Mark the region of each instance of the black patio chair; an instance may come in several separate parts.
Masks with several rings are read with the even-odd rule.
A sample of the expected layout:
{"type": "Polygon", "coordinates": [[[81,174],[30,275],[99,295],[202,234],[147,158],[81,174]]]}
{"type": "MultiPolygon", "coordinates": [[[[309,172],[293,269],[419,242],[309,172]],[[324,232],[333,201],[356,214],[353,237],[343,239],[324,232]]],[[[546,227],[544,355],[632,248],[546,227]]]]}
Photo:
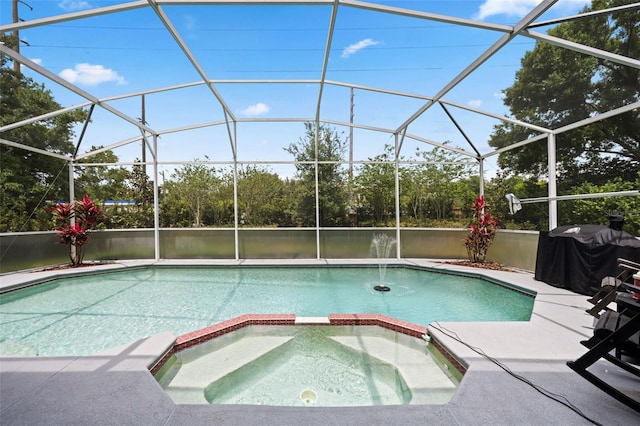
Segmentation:
{"type": "Polygon", "coordinates": [[[609,276],[602,279],[601,288],[596,294],[587,300],[595,306],[585,311],[594,317],[599,318],[603,310],[607,311],[610,304],[615,301],[616,295],[621,291],[626,291],[622,285],[624,283],[633,283],[632,276],[640,271],[640,264],[622,258],[617,259],[619,272],[616,277],[609,276]]]}
{"type": "Polygon", "coordinates": [[[618,293],[615,299],[618,306],[618,311],[608,310],[602,314],[598,320],[594,329],[593,337],[581,343],[589,349],[585,354],[576,360],[567,362],[568,366],[581,376],[614,398],[640,413],[640,401],[629,396],[590,372],[588,368],[600,359],[604,359],[637,377],[640,381],[640,368],[635,364],[640,358],[640,301],[636,299],[636,294],[640,294],[640,287],[623,282],[622,286],[626,291],[618,293]]]}

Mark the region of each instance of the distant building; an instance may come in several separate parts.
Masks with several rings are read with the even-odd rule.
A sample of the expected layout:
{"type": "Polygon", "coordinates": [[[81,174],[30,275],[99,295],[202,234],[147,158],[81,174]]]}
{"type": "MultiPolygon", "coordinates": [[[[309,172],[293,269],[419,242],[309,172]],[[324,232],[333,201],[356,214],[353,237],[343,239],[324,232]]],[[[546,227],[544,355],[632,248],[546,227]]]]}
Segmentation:
{"type": "Polygon", "coordinates": [[[137,204],[136,200],[105,200],[103,204],[105,207],[120,206],[133,206],[137,205],[137,204]]]}

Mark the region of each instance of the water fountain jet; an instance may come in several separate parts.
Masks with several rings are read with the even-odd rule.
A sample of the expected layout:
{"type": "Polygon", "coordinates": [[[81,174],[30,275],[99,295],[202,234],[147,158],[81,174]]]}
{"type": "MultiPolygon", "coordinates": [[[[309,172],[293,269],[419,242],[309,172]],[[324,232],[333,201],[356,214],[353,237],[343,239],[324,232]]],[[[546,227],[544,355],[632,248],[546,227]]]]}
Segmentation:
{"type": "Polygon", "coordinates": [[[386,234],[374,234],[370,247],[373,254],[374,252],[379,260],[380,285],[374,286],[374,290],[382,292],[390,291],[390,288],[384,282],[387,264],[384,259],[388,258],[392,248],[396,243],[396,239],[386,234]]]}

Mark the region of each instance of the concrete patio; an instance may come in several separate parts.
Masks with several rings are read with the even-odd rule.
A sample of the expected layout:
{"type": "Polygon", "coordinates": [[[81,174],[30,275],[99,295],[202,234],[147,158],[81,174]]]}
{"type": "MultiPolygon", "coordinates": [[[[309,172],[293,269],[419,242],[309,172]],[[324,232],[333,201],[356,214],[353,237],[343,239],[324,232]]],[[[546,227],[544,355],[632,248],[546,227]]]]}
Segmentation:
{"type": "MultiPolygon", "coordinates": [[[[589,306],[587,298],[534,280],[530,272],[509,272],[471,269],[422,259],[405,259],[401,263],[483,274],[537,292],[531,321],[525,322],[435,323],[429,326],[430,333],[469,367],[453,400],[445,405],[350,407],[343,408],[189,405],[174,404],[147,370],[176,338],[167,332],[92,356],[76,357],[7,357],[0,359],[0,425],[212,425],[247,425],[251,424],[298,425],[458,424],[497,425],[584,425],[588,424],[627,425],[640,421],[640,415],[607,395],[569,369],[565,363],[582,355],[587,350],[579,343],[592,335],[593,318],[584,312],[589,306]]],[[[601,361],[589,369],[635,398],[640,399],[640,380],[608,363],[601,361]]],[[[2,287],[9,287],[55,275],[65,275],[69,271],[27,271],[2,276],[2,287]]],[[[320,261],[274,261],[208,262],[217,264],[329,264],[366,263],[360,260],[320,261]]],[[[95,267],[105,269],[156,263],[133,261],[95,267]]]]}

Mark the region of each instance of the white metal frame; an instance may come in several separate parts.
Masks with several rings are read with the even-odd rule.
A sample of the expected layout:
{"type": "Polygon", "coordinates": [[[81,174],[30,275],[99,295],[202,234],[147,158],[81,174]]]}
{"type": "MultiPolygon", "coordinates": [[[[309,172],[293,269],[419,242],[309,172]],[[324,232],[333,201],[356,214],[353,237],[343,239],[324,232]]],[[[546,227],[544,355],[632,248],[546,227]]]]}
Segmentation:
{"type": "MultiPolygon", "coordinates": [[[[549,228],[557,227],[557,200],[562,198],[557,195],[556,184],[555,138],[559,134],[597,121],[640,108],[640,101],[555,129],[545,128],[447,100],[445,96],[495,54],[510,43],[518,35],[631,67],[640,69],[640,60],[611,53],[534,31],[537,27],[596,15],[640,8],[640,2],[600,11],[571,16],[551,21],[535,22],[541,15],[559,0],[543,0],[515,25],[501,25],[373,3],[350,0],[137,0],[132,2],[0,26],[0,31],[7,32],[50,25],[143,8],[151,8],[201,78],[198,81],[106,98],[98,98],[4,45],[0,45],[0,51],[26,67],[85,99],[83,103],[0,127],[1,132],[46,119],[74,110],[98,106],[140,129],[140,134],[89,153],[66,156],[42,150],[4,139],[0,139],[1,144],[68,161],[71,171],[77,161],[98,153],[143,140],[152,156],[155,213],[154,217],[156,258],[159,258],[158,171],[157,140],[160,135],[200,128],[225,125],[233,157],[234,179],[234,199],[237,206],[237,124],[251,122],[313,122],[316,126],[315,142],[317,150],[319,124],[323,123],[387,133],[394,136],[396,177],[396,210],[398,210],[398,167],[403,141],[408,138],[453,151],[477,162],[480,178],[480,194],[483,190],[484,163],[487,158],[545,139],[547,140],[549,189],[547,200],[549,204],[549,228]],[[171,5],[275,5],[332,7],[320,77],[316,80],[215,80],[208,76],[185,40],[162,8],[171,5]],[[356,8],[394,15],[398,15],[460,26],[467,26],[502,33],[500,38],[432,96],[414,93],[406,93],[345,82],[327,80],[326,76],[336,19],[342,8],[356,8]],[[155,129],[111,106],[109,101],[192,87],[205,84],[223,112],[224,120],[171,129],[155,129]],[[215,86],[222,83],[243,84],[316,84],[318,88],[315,116],[264,119],[236,117],[215,86]],[[328,85],[402,96],[425,100],[424,104],[395,129],[374,127],[356,123],[323,119],[321,112],[324,88],[328,85]],[[503,148],[482,154],[466,135],[447,105],[531,129],[539,134],[503,148]],[[426,111],[436,104],[440,105],[470,146],[472,151],[451,147],[408,132],[408,127],[426,111]]],[[[320,236],[316,154],[316,218],[317,256],[320,257],[320,236]]],[[[236,207],[235,220],[236,259],[238,255],[238,212],[236,207]]],[[[398,211],[396,214],[396,229],[398,240],[400,236],[398,211]]],[[[73,199],[73,172],[70,173],[71,191],[70,198],[73,199]]]]}

